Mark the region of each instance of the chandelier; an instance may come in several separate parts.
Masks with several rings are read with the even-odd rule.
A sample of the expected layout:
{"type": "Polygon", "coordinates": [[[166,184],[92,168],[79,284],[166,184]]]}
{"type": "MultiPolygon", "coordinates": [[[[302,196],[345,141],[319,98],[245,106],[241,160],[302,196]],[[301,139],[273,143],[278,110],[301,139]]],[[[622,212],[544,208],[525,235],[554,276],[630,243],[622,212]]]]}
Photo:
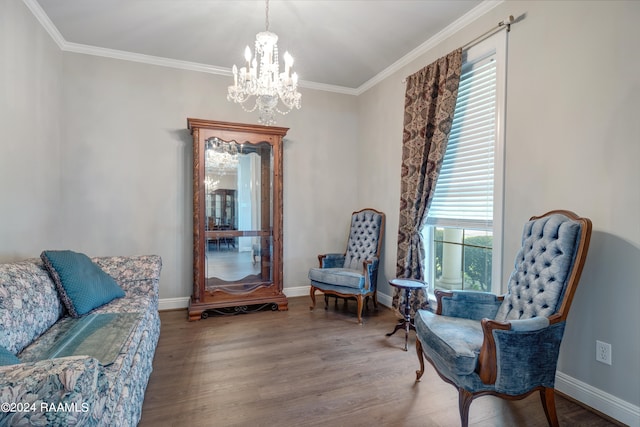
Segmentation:
{"type": "Polygon", "coordinates": [[[297,90],[298,77],[296,73],[291,73],[294,58],[286,51],[284,55],[284,72],[280,73],[279,61],[277,44],[278,36],[269,31],[269,0],[266,0],[266,31],[257,34],[255,44],[255,55],[252,60],[251,50],[248,45],[245,50],[245,56],[246,66],[239,69],[234,64],[232,69],[234,84],[228,87],[227,100],[239,103],[245,112],[252,112],[259,109],[259,123],[267,125],[275,124],[275,112],[285,115],[294,108],[301,109],[301,95],[297,90]],[[277,107],[280,102],[286,107],[282,110],[277,107]]]}
{"type": "Polygon", "coordinates": [[[223,175],[232,171],[235,171],[238,165],[238,154],[242,152],[242,145],[238,144],[234,141],[228,142],[223,141],[216,137],[205,140],[205,167],[209,170],[214,170],[218,173],[223,175]]]}

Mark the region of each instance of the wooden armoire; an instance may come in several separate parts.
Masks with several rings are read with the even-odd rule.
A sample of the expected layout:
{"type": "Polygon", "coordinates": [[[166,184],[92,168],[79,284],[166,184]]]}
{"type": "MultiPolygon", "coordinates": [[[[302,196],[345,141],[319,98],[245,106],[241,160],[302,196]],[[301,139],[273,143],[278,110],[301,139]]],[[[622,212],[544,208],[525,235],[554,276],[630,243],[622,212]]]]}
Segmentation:
{"type": "Polygon", "coordinates": [[[189,321],[208,317],[209,313],[232,314],[268,309],[275,310],[288,310],[288,303],[283,291],[282,233],[283,217],[283,139],[289,128],[223,122],[190,118],[186,120],[193,139],[193,290],[188,309],[189,321]]]}

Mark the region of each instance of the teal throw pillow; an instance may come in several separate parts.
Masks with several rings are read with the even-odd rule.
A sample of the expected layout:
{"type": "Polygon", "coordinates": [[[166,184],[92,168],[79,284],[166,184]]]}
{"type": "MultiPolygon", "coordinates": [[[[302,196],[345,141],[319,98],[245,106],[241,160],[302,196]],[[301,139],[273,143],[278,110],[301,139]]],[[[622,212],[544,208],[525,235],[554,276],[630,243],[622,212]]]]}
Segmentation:
{"type": "Polygon", "coordinates": [[[72,317],[79,317],[117,298],[125,296],[125,293],[110,275],[106,273],[86,255],[67,250],[53,251],[42,251],[41,257],[58,290],[60,297],[72,317]]]}
{"type": "Polygon", "coordinates": [[[17,356],[12,353],[8,350],[3,347],[0,346],[0,366],[5,366],[17,364],[21,363],[17,356]]]}

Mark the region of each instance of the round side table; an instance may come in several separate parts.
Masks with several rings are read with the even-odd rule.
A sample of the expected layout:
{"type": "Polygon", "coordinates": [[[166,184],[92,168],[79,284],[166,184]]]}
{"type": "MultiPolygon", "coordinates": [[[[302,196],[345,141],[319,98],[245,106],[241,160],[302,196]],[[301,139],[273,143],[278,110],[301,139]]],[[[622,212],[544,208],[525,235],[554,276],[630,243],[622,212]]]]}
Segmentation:
{"type": "Polygon", "coordinates": [[[396,278],[389,281],[390,285],[404,291],[405,304],[404,311],[404,318],[399,321],[394,330],[386,335],[387,337],[392,335],[397,331],[401,329],[405,329],[405,343],[404,350],[408,351],[408,337],[410,329],[415,331],[415,327],[410,315],[410,306],[409,302],[413,291],[415,290],[422,289],[427,287],[427,283],[417,280],[400,278],[396,278]]]}

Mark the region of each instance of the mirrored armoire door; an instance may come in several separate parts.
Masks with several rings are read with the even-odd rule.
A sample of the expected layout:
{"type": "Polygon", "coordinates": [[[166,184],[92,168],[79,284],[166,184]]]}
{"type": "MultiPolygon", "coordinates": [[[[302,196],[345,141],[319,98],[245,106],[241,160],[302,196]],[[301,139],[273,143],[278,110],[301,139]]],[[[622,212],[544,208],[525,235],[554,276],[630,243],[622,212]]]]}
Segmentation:
{"type": "Polygon", "coordinates": [[[226,314],[239,313],[264,309],[287,310],[288,302],[283,292],[282,273],[282,142],[288,128],[221,122],[188,118],[188,126],[193,137],[193,230],[194,278],[193,291],[189,306],[189,320],[196,320],[207,317],[210,311],[226,314]]]}

